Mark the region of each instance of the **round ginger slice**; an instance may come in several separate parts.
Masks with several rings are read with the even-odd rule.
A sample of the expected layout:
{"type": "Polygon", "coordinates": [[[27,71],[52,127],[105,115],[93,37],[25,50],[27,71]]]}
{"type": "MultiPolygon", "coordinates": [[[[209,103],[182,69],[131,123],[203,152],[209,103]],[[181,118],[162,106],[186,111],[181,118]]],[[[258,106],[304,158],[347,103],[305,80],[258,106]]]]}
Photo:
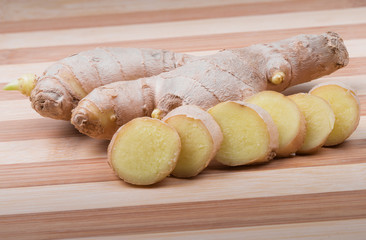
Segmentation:
{"type": "Polygon", "coordinates": [[[326,140],[333,129],[335,120],[335,116],[331,107],[328,102],[321,98],[314,95],[309,94],[305,93],[300,93],[288,96],[288,97],[295,102],[303,114],[305,118],[306,122],[306,133],[304,142],[300,149],[296,153],[305,154],[314,153],[323,146],[326,140]]]}
{"type": "Polygon", "coordinates": [[[277,92],[271,91],[262,91],[245,100],[248,102],[259,106],[266,110],[270,115],[275,123],[278,129],[279,135],[279,147],[276,152],[277,156],[281,157],[285,157],[289,156],[294,153],[300,148],[304,141],[306,130],[305,119],[303,115],[296,104],[291,100],[282,94],[277,92]]]}
{"type": "Polygon", "coordinates": [[[360,117],[360,105],[359,100],[354,90],[353,90],[348,86],[342,83],[338,82],[329,82],[327,83],[319,84],[311,89],[309,93],[313,95],[318,96],[326,100],[330,105],[335,115],[335,122],[334,127],[332,131],[325,142],[324,146],[332,146],[337,145],[345,141],[356,129],[359,123],[360,117]]]}
{"type": "Polygon", "coordinates": [[[215,159],[222,164],[230,166],[236,166],[250,164],[267,162],[275,156],[274,152],[278,145],[278,133],[276,127],[268,113],[259,107],[252,104],[241,102],[234,102],[231,101],[218,104],[207,111],[209,112],[220,126],[223,133],[223,141],[215,159]]]}
{"type": "Polygon", "coordinates": [[[175,129],[162,121],[145,117],[134,119],[121,127],[114,135],[108,147],[108,162],[116,174],[118,176],[126,182],[137,185],[150,185],[159,182],[169,175],[173,170],[177,162],[181,147],[181,144],[179,136],[175,129]]]}
{"type": "Polygon", "coordinates": [[[198,107],[193,105],[186,105],[177,108],[170,112],[163,120],[171,126],[175,128],[179,135],[181,140],[181,150],[177,164],[172,173],[173,176],[183,178],[193,177],[197,175],[206,168],[209,163],[216,154],[221,144],[223,138],[221,130],[219,126],[210,114],[198,107]]]}

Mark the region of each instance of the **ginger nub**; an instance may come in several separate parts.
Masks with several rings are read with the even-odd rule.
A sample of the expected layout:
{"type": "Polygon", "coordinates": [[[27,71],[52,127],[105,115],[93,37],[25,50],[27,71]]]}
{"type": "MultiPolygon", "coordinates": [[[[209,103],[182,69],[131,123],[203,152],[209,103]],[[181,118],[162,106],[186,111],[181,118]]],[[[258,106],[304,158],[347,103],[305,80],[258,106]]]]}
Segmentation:
{"type": "Polygon", "coordinates": [[[144,117],[134,119],[120,128],[113,137],[108,149],[108,160],[111,167],[120,178],[129,183],[137,185],[150,185],[159,182],[169,175],[173,170],[176,164],[181,148],[181,144],[179,136],[175,129],[160,120],[144,117]]]}
{"type": "Polygon", "coordinates": [[[220,126],[222,130],[224,138],[220,148],[215,158],[219,162],[225,165],[234,166],[265,162],[273,158],[274,156],[274,151],[278,146],[278,136],[277,129],[267,113],[261,108],[262,113],[258,113],[260,108],[251,104],[240,102],[223,102],[209,109],[208,111],[214,118],[220,126]]]}
{"type": "Polygon", "coordinates": [[[286,157],[296,152],[300,148],[303,143],[305,136],[306,130],[305,119],[303,115],[295,103],[291,100],[282,94],[277,92],[271,91],[263,91],[245,100],[248,102],[259,106],[266,110],[270,115],[275,123],[278,129],[279,135],[279,147],[276,152],[278,156],[282,157],[286,157]]]}
{"type": "Polygon", "coordinates": [[[337,145],[345,141],[356,129],[359,123],[360,117],[360,107],[359,100],[354,90],[353,90],[348,86],[342,83],[338,82],[327,82],[329,83],[320,84],[311,89],[309,93],[320,97],[326,100],[331,106],[335,115],[335,122],[334,127],[332,131],[325,142],[324,146],[332,146],[337,145]]]}
{"type": "Polygon", "coordinates": [[[220,127],[209,113],[198,107],[193,105],[186,105],[175,109],[168,114],[163,120],[176,129],[180,137],[182,145],[181,152],[176,166],[172,173],[172,175],[177,177],[186,178],[195,176],[205,169],[211,160],[216,154],[222,142],[222,133],[220,127]]]}
{"type": "Polygon", "coordinates": [[[305,93],[300,93],[292,95],[287,96],[295,102],[305,117],[306,121],[306,133],[304,143],[298,151],[298,153],[305,154],[313,153],[322,147],[333,128],[335,120],[335,116],[331,107],[328,102],[321,98],[314,95],[309,94],[305,93]]]}

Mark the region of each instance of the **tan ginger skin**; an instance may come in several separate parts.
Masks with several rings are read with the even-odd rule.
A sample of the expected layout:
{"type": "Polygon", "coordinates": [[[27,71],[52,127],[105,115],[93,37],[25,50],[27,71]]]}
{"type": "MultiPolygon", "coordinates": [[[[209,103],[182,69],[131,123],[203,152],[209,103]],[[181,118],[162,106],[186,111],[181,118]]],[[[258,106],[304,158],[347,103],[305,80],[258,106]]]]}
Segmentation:
{"type": "Polygon", "coordinates": [[[53,64],[46,69],[42,76],[38,77],[32,74],[23,75],[20,79],[7,85],[4,90],[18,90],[29,97],[33,107],[41,116],[57,119],[70,120],[71,112],[77,105],[79,101],[95,88],[114,82],[139,79],[139,78],[152,76],[171,70],[184,64],[195,57],[185,54],[176,53],[165,50],[126,48],[111,48],[105,47],[82,52],[63,59],[53,64]]]}
{"type": "Polygon", "coordinates": [[[268,44],[260,44],[240,49],[224,50],[212,55],[194,59],[181,67],[159,75],[133,81],[112,83],[95,89],[81,101],[78,106],[74,109],[71,121],[80,132],[95,138],[110,139],[118,127],[134,118],[152,115],[160,119],[173,109],[182,105],[196,105],[206,110],[211,107],[221,102],[243,100],[256,93],[265,90],[282,91],[288,87],[309,81],[331,73],[348,64],[348,53],[342,39],[335,32],[328,32],[320,35],[300,35],[280,41],[268,44]]]}

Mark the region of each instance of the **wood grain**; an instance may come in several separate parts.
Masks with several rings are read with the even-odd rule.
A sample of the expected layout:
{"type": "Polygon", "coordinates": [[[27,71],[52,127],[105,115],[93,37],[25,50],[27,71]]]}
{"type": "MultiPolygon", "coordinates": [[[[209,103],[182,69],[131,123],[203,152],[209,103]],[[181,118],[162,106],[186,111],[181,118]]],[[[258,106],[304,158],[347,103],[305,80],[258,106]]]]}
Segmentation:
{"type": "MultiPolygon", "coordinates": [[[[247,227],[226,228],[205,230],[171,232],[161,233],[145,234],[121,235],[93,237],[94,240],[115,240],[134,239],[138,240],[157,239],[194,239],[229,240],[233,240],[238,239],[239,236],[244,239],[269,240],[276,239],[299,239],[303,240],[318,239],[327,239],[342,240],[347,239],[360,240],[364,239],[362,229],[366,227],[366,219],[352,219],[350,220],[340,220],[330,221],[312,222],[300,223],[282,224],[247,227]]],[[[71,238],[74,239],[87,239],[85,238],[71,238]]]]}
{"type": "Polygon", "coordinates": [[[329,31],[334,31],[339,33],[345,40],[354,39],[366,38],[366,32],[358,30],[366,28],[366,24],[354,24],[350,25],[334,25],[327,27],[315,27],[277,30],[258,31],[239,33],[217,34],[211,34],[163,39],[136,40],[126,41],[104,42],[101,44],[89,44],[61,46],[47,46],[27,48],[0,49],[0,65],[6,64],[27,63],[53,61],[63,58],[75,53],[100,46],[121,47],[134,47],[161,48],[181,52],[216,50],[226,48],[234,48],[243,47],[258,43],[258,39],[262,40],[259,42],[271,42],[286,38],[299,34],[320,34],[329,31]]]}
{"type": "Polygon", "coordinates": [[[252,199],[264,197],[286,196],[344,191],[366,190],[366,163],[350,164],[291,168],[279,169],[273,169],[266,171],[232,171],[228,174],[224,171],[213,174],[201,175],[194,179],[182,179],[170,178],[153,186],[143,187],[131,186],[119,180],[115,181],[69,184],[64,184],[16,188],[6,188],[0,189],[0,199],[2,203],[6,203],[6,209],[2,209],[2,215],[8,215],[30,213],[38,213],[80,210],[85,210],[114,207],[141,206],[148,204],[167,204],[185,202],[195,202],[218,201],[232,199],[252,199]],[[19,200],[26,194],[29,201],[24,202],[19,200]],[[343,172],[353,173],[347,175],[343,172]],[[145,197],[148,196],[148,203],[145,197]]]}
{"type": "Polygon", "coordinates": [[[4,237],[11,239],[21,238],[36,239],[43,239],[75,237],[106,236],[120,234],[134,234],[180,231],[185,231],[254,226],[339,220],[350,219],[366,219],[366,208],[364,203],[366,199],[366,190],[361,191],[354,191],[310,194],[274,197],[266,197],[251,199],[238,199],[218,201],[210,201],[191,203],[184,202],[171,204],[149,205],[134,207],[113,208],[71,211],[51,213],[25,214],[17,214],[0,217],[0,223],[5,223],[0,233],[4,237]],[[49,229],[59,229],[63,231],[49,231],[49,229]]]}
{"type": "Polygon", "coordinates": [[[290,13],[232,17],[222,18],[215,18],[199,20],[193,20],[170,22],[100,27],[62,30],[54,30],[27,32],[7,33],[2,33],[2,40],[0,43],[0,49],[27,48],[34,47],[67,45],[90,44],[114,42],[118,41],[147,40],[162,38],[168,38],[192,36],[198,36],[202,35],[202,29],[205,29],[206,34],[221,34],[247,32],[257,31],[276,30],[278,31],[284,28],[289,29],[324,26],[359,24],[366,24],[365,6],[358,8],[350,8],[344,9],[290,13]],[[183,30],[179,31],[174,31],[178,28],[183,30]],[[291,19],[290,23],[287,19],[291,19]],[[27,41],[22,40],[27,38],[27,41]],[[327,17],[324,17],[325,13],[327,17]],[[261,24],[256,23],[261,22],[261,24]]]}
{"type": "MultiPolygon", "coordinates": [[[[161,0],[147,3],[146,0],[125,0],[123,5],[119,0],[100,1],[98,0],[90,0],[86,2],[82,0],[65,1],[61,0],[53,0],[52,3],[46,2],[42,0],[30,0],[26,2],[22,0],[13,0],[9,1],[4,1],[1,7],[7,10],[2,12],[1,21],[19,21],[33,19],[51,19],[63,17],[86,16],[96,16],[104,14],[126,13],[131,12],[163,10],[185,9],[189,7],[194,7],[194,8],[218,6],[222,7],[229,4],[250,4],[256,2],[270,2],[270,0],[230,0],[222,1],[218,0],[204,1],[187,0],[183,1],[171,0],[161,0]]],[[[278,2],[287,0],[279,0],[278,2]]]]}
{"type": "MultiPolygon", "coordinates": [[[[127,13],[126,8],[107,8],[108,12],[100,12],[102,11],[90,12],[87,16],[84,8],[74,13],[67,12],[68,16],[65,16],[65,12],[61,15],[55,16],[45,19],[38,19],[34,17],[42,18],[46,17],[47,11],[44,11],[40,14],[9,15],[12,13],[7,9],[7,15],[5,21],[0,26],[0,33],[20,32],[77,28],[112,26],[135,24],[148,23],[166,22],[215,18],[219,18],[237,16],[261,15],[275,13],[295,12],[310,11],[314,9],[322,10],[350,8],[366,6],[366,2],[362,1],[355,1],[344,0],[334,1],[329,4],[328,0],[295,1],[290,4],[286,1],[282,0],[278,1],[257,1],[235,4],[235,1],[223,1],[209,3],[215,6],[198,6],[205,1],[191,1],[190,3],[184,1],[185,7],[176,9],[179,2],[177,1],[171,6],[175,9],[166,9],[168,5],[171,1],[165,1],[151,10],[143,9],[147,6],[141,4],[139,9],[131,9],[127,13]],[[15,17],[14,21],[10,21],[15,17]]],[[[113,7],[118,6],[117,2],[113,7]]]]}
{"type": "Polygon", "coordinates": [[[349,239],[364,240],[366,235],[366,14],[366,0],[308,0],[245,0],[211,1],[127,0],[122,2],[117,0],[96,1],[68,0],[42,1],[2,0],[0,6],[0,87],[24,73],[42,74],[45,68],[54,62],[73,53],[101,46],[162,48],[201,56],[213,53],[221,49],[242,47],[258,43],[274,41],[300,34],[317,34],[334,30],[342,36],[350,54],[350,61],[347,67],[320,79],[288,89],[285,94],[305,92],[318,83],[334,80],[346,83],[356,89],[361,102],[361,121],[355,133],[343,144],[330,148],[323,148],[316,154],[274,160],[264,165],[230,168],[213,161],[198,177],[191,179],[179,179],[171,177],[156,185],[148,187],[135,187],[120,181],[113,173],[106,161],[107,141],[92,139],[79,134],[69,122],[43,118],[31,108],[29,100],[19,93],[0,91],[0,239],[245,239],[349,239]]]}
{"type": "MultiPolygon", "coordinates": [[[[86,159],[67,161],[62,161],[40,162],[12,164],[2,165],[0,169],[0,188],[4,188],[27,187],[77,183],[98,182],[105,182],[117,179],[107,164],[105,158],[98,158],[96,159],[86,159]]],[[[336,148],[323,148],[316,155],[304,156],[297,156],[295,160],[292,158],[279,159],[264,165],[231,168],[223,166],[217,163],[213,163],[204,171],[200,177],[204,177],[209,174],[218,174],[220,173],[229,174],[234,170],[238,172],[259,171],[282,169],[288,169],[310,167],[318,166],[341,165],[364,163],[364,157],[366,154],[366,150],[364,147],[364,140],[360,141],[348,141],[336,148]],[[332,154],[341,154],[345,151],[349,152],[348,158],[334,158],[332,154]]],[[[166,181],[175,181],[170,179],[166,181]]]]}

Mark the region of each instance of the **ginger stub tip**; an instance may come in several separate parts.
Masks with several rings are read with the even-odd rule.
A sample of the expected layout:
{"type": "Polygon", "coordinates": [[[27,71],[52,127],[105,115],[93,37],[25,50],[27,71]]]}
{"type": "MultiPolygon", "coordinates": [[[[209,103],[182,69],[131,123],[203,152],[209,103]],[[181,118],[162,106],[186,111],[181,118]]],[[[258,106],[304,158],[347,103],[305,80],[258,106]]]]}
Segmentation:
{"type": "Polygon", "coordinates": [[[285,75],[285,73],[283,72],[276,72],[272,75],[272,79],[271,77],[270,82],[276,85],[280,84],[284,81],[285,75]]]}
{"type": "Polygon", "coordinates": [[[151,115],[151,117],[157,119],[161,120],[163,116],[162,115],[162,111],[159,109],[154,109],[151,115]]]}
{"type": "Polygon", "coordinates": [[[19,78],[9,83],[5,86],[4,86],[3,90],[17,90],[21,92],[23,94],[27,96],[30,96],[31,92],[35,86],[36,80],[36,75],[34,74],[24,74],[19,78]]]}

